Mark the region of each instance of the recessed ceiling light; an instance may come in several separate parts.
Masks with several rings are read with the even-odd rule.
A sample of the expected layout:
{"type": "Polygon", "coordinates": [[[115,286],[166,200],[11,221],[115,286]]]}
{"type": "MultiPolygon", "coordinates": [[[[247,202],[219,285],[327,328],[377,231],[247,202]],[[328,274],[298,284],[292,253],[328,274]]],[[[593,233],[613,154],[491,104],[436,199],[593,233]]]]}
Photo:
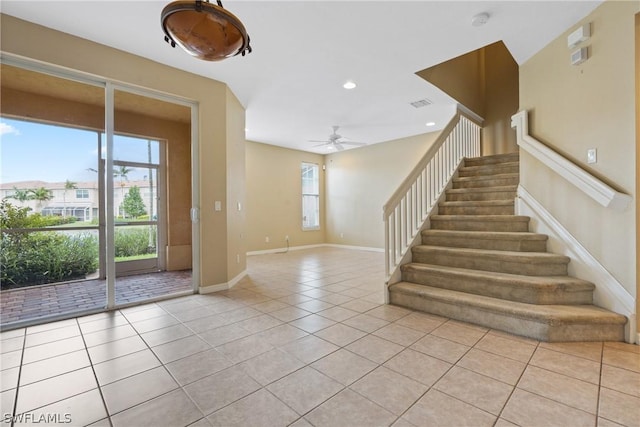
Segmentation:
{"type": "Polygon", "coordinates": [[[357,86],[355,82],[351,81],[348,81],[343,84],[343,88],[348,89],[353,89],[357,86]]]}
{"type": "Polygon", "coordinates": [[[433,122],[428,122],[427,121],[426,126],[430,127],[435,125],[437,123],[433,122]]]}
{"type": "Polygon", "coordinates": [[[478,27],[483,25],[487,23],[490,17],[488,13],[481,13],[472,17],[472,18],[471,22],[473,26],[478,27]]]}

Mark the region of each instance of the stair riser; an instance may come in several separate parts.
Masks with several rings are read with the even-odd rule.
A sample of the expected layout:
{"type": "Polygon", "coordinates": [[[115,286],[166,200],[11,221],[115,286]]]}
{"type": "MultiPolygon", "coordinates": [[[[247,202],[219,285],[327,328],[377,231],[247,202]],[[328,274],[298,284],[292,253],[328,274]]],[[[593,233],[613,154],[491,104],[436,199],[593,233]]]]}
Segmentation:
{"type": "Polygon", "coordinates": [[[533,276],[562,276],[567,275],[567,262],[558,263],[550,262],[539,263],[541,262],[532,263],[528,258],[520,259],[514,256],[510,256],[506,255],[500,258],[485,256],[482,254],[451,254],[444,251],[433,250],[413,252],[413,262],[478,270],[533,276]]]}
{"type": "Polygon", "coordinates": [[[438,209],[438,214],[443,215],[514,215],[514,209],[513,205],[495,206],[481,206],[477,207],[473,206],[444,206],[440,205],[438,209]]]}
{"type": "Polygon", "coordinates": [[[525,220],[517,221],[513,220],[507,221],[482,221],[478,220],[470,221],[464,221],[431,219],[431,229],[446,230],[469,231],[480,231],[525,232],[529,231],[529,221],[525,220]]]}
{"type": "Polygon", "coordinates": [[[454,193],[447,191],[446,196],[446,201],[476,201],[499,200],[514,200],[516,196],[516,190],[512,191],[480,192],[470,192],[454,193]]]}
{"type": "Polygon", "coordinates": [[[391,289],[389,296],[391,304],[471,323],[542,341],[552,342],[575,341],[624,341],[624,326],[613,324],[593,324],[589,323],[583,324],[561,325],[556,326],[534,321],[534,320],[511,317],[505,313],[489,311],[485,309],[467,305],[459,305],[451,302],[417,297],[413,295],[397,292],[391,289]]]}
{"type": "Polygon", "coordinates": [[[472,277],[444,272],[437,273],[412,270],[402,272],[402,280],[428,286],[513,301],[531,304],[556,304],[571,305],[592,304],[592,290],[584,290],[569,292],[554,287],[547,289],[541,289],[521,283],[514,284],[509,286],[484,277],[472,277]]]}
{"type": "Polygon", "coordinates": [[[517,163],[512,165],[502,165],[475,167],[463,167],[459,169],[458,174],[459,177],[482,176],[487,176],[499,174],[514,173],[519,173],[519,167],[517,163]]]}
{"type": "Polygon", "coordinates": [[[546,252],[546,241],[540,240],[511,240],[489,239],[478,238],[459,236],[437,236],[423,235],[422,241],[423,245],[465,248],[510,251],[525,252],[546,252]]]}
{"type": "Polygon", "coordinates": [[[492,179],[470,180],[453,180],[453,189],[466,188],[480,188],[500,186],[514,185],[518,185],[519,181],[519,177],[514,177],[498,178],[492,179]]]}

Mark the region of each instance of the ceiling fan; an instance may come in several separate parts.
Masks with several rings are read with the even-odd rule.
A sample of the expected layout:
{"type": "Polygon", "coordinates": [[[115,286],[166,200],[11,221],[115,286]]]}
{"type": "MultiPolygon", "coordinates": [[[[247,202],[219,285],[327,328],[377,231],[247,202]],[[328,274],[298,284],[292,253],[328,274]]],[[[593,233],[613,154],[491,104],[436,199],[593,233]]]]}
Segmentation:
{"type": "Polygon", "coordinates": [[[347,145],[362,146],[367,145],[366,143],[344,140],[342,139],[347,139],[336,132],[340,126],[334,125],[332,134],[329,135],[328,140],[310,140],[310,142],[320,142],[321,144],[316,145],[313,147],[318,147],[325,146],[330,150],[342,151],[346,148],[342,145],[347,145]]]}

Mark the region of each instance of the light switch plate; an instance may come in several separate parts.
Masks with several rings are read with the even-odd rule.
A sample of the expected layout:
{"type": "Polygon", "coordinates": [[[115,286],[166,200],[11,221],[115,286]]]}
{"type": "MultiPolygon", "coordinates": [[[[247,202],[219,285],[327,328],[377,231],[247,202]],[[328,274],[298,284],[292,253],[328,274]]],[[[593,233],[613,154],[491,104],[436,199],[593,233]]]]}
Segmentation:
{"type": "Polygon", "coordinates": [[[597,162],[597,151],[594,147],[593,149],[588,149],[587,152],[587,163],[592,164],[597,162]]]}

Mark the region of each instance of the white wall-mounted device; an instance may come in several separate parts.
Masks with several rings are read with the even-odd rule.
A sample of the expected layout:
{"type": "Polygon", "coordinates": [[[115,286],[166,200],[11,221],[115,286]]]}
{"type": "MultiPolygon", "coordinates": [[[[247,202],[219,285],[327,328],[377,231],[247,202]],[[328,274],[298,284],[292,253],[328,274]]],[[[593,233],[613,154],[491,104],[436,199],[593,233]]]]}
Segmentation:
{"type": "Polygon", "coordinates": [[[586,23],[570,34],[567,39],[568,47],[570,49],[574,48],[579,44],[589,39],[591,34],[590,29],[590,23],[586,23]]]}
{"type": "Polygon", "coordinates": [[[588,59],[588,51],[587,47],[583,47],[583,48],[578,49],[571,53],[571,64],[574,65],[578,65],[584,62],[588,59]]]}

